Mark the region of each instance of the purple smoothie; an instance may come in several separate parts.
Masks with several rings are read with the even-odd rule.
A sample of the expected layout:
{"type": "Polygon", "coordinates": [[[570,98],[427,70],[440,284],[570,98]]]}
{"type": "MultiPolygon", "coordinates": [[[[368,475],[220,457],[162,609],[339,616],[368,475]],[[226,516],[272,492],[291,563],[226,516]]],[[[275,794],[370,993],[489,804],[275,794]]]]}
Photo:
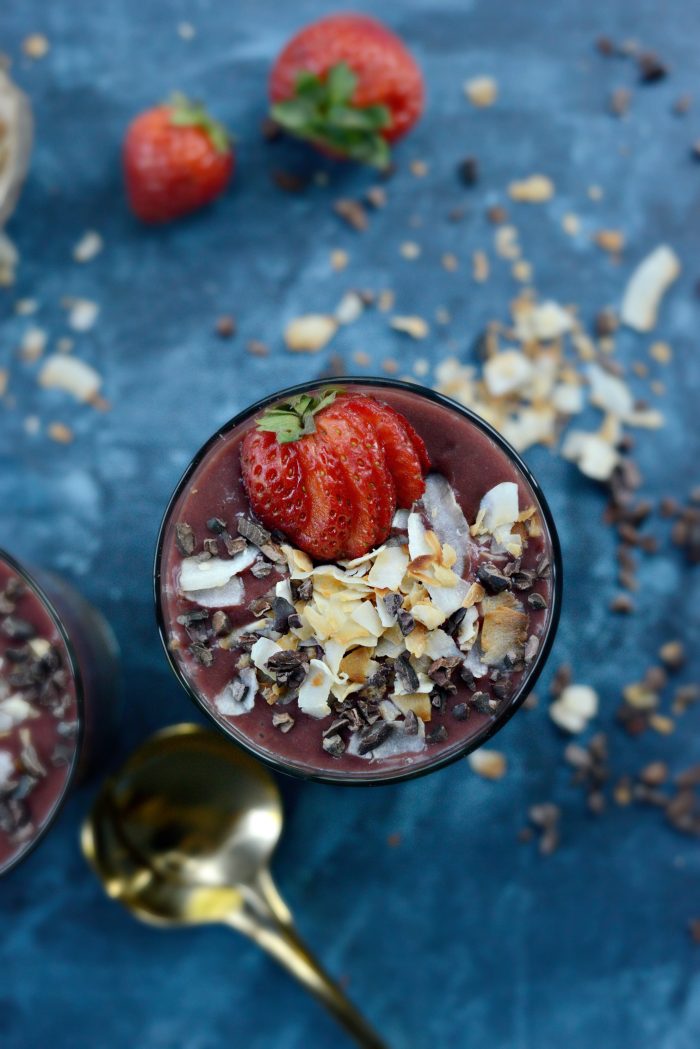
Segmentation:
{"type": "MultiPolygon", "coordinates": [[[[238,515],[251,516],[241,479],[240,446],[247,431],[256,424],[252,415],[214,440],[180,486],[164,522],[159,550],[160,604],[164,638],[172,663],[196,699],[234,739],[283,770],[338,782],[361,782],[396,779],[447,761],[479,744],[519,706],[539,666],[556,613],[556,588],[552,573],[552,541],[547,518],[534,489],[512,456],[464,412],[445,399],[433,399],[407,387],[374,384],[367,380],[352,383],[353,388],[390,405],[407,419],[426,443],[433,471],[447,480],[468,523],[474,524],[484,494],[503,482],[516,483],[520,509],[535,507],[533,531],[516,566],[510,565],[521,588],[508,579],[508,593],[527,623],[528,657],[474,680],[468,669],[452,672],[451,684],[432,695],[433,707],[421,747],[406,753],[359,755],[348,746],[340,756],[323,749],[322,738],[337,718],[337,711],[320,719],[297,710],[295,702],[270,704],[259,692],[252,710],[227,717],[217,706],[217,699],[246,663],[245,646],[230,643],[256,619],[249,605],[266,596],[287,573],[287,565],[274,563],[266,576],[257,579],[249,567],[241,573],[245,596],[244,603],[223,609],[232,627],[222,646],[210,628],[214,608],[203,609],[179,589],[183,552],[177,541],[176,526],[191,527],[196,555],[207,541],[209,550],[226,559],[231,540],[211,533],[212,518],[226,524],[228,537],[236,537],[238,515]],[[282,731],[272,721],[282,711],[294,716],[292,730],[282,731]]],[[[481,566],[492,565],[500,571],[506,564],[467,536],[462,577],[473,583],[481,566]]],[[[389,543],[405,543],[405,524],[398,524],[389,543]]]]}
{"type": "Polygon", "coordinates": [[[102,617],[65,583],[51,575],[37,571],[32,578],[8,556],[0,552],[0,874],[7,872],[31,849],[53,820],[74,777],[81,777],[100,755],[106,738],[112,738],[118,706],[117,644],[102,617]]]}

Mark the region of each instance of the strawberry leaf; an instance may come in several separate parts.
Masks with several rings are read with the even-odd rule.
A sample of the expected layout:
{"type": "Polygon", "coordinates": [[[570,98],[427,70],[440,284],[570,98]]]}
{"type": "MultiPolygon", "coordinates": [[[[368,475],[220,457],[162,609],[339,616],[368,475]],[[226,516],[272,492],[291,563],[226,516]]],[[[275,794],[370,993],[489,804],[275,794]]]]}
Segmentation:
{"type": "Polygon", "coordinates": [[[357,85],[357,76],[346,63],[342,62],[330,68],[324,79],[308,71],[298,72],[293,97],[272,106],[271,117],[290,134],[326,148],[337,154],[380,168],[388,167],[390,160],[389,146],[381,132],[391,125],[391,113],[385,105],[357,106],[352,101],[357,85]]]}
{"type": "Polygon", "coordinates": [[[231,146],[232,138],[223,124],[211,117],[202,103],[191,101],[181,94],[177,93],[172,95],[167,104],[170,110],[170,122],[173,126],[186,127],[195,127],[204,131],[217,152],[224,153],[228,152],[231,146]]]}
{"type": "Polygon", "coordinates": [[[281,444],[293,442],[316,431],[315,417],[317,413],[334,401],[337,394],[341,392],[340,388],[327,387],[315,396],[302,394],[291,400],[271,407],[261,416],[256,425],[258,430],[274,433],[281,444]]]}

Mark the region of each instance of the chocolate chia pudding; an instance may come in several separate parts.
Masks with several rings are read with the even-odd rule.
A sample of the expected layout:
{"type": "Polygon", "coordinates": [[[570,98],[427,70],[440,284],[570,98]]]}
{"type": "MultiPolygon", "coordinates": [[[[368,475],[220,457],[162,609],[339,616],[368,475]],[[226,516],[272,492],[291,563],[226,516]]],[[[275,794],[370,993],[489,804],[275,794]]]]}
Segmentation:
{"type": "Polygon", "coordinates": [[[156,559],[156,600],[161,634],[173,668],[196,701],[232,738],[279,770],[337,783],[388,782],[441,766],[480,745],[511,716],[528,693],[551,644],[558,619],[561,583],[560,554],[551,516],[538,488],[517,456],[486,424],[447,398],[411,385],[385,380],[341,379],[333,389],[308,384],[267,399],[228,423],[202,449],[179,484],[162,524],[156,559]]]}
{"type": "Polygon", "coordinates": [[[67,585],[51,575],[37,572],[31,577],[11,557],[0,550],[0,874],[6,873],[20,861],[50,826],[73,779],[80,778],[113,735],[118,706],[118,684],[116,644],[105,620],[67,585]]]}

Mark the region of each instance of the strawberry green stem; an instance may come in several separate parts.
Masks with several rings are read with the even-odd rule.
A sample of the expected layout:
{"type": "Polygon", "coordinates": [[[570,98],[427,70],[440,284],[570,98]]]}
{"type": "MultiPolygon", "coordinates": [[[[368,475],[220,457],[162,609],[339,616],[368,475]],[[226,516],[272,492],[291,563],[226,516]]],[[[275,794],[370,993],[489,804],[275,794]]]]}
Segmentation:
{"type": "Polygon", "coordinates": [[[202,103],[190,101],[187,97],[179,93],[174,93],[167,102],[170,112],[170,123],[175,126],[184,127],[195,127],[204,131],[218,153],[226,153],[230,149],[231,137],[224,125],[218,121],[212,118],[202,103]]]}
{"type": "Polygon", "coordinates": [[[338,388],[329,387],[322,390],[316,395],[302,394],[289,401],[275,405],[265,411],[257,423],[257,429],[274,433],[281,444],[293,442],[316,431],[315,415],[334,401],[338,393],[343,392],[338,388]]]}
{"type": "Polygon", "coordinates": [[[308,71],[298,72],[294,96],[272,106],[271,117],[290,134],[326,148],[336,154],[382,169],[388,167],[390,160],[389,147],[381,132],[391,125],[391,115],[388,107],[381,105],[361,107],[354,104],[352,100],[357,86],[357,76],[346,63],[342,62],[331,67],[324,79],[308,71]]]}

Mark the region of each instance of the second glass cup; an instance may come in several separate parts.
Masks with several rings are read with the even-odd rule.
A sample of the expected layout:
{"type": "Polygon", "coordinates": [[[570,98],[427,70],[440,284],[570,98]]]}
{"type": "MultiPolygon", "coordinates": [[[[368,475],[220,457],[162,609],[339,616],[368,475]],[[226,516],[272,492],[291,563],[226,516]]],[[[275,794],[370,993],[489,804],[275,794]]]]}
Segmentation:
{"type": "MultiPolygon", "coordinates": [[[[159,631],[173,670],[200,708],[233,740],[278,771],[337,784],[362,784],[398,781],[442,767],[480,746],[505,724],[530,692],[552,645],[560,610],[562,575],[560,548],[551,514],[539,486],[515,451],[483,420],[451,399],[412,384],[375,378],[336,379],[334,413],[348,400],[367,398],[396,412],[423,440],[431,463],[422,500],[396,510],[389,536],[364,558],[336,563],[312,562],[281,534],[267,535],[252,514],[241,472],[241,445],[269,408],[326,391],[322,383],[306,383],[265,398],[226,423],[196,454],[174,492],[160,528],[155,563],[155,596],[159,631]]],[[[355,486],[353,497],[361,502],[379,497],[355,486]]],[[[386,458],[393,470],[405,463],[395,450],[386,458]]],[[[336,473],[347,473],[341,457],[332,458],[336,473]]],[[[319,440],[333,443],[332,431],[325,428],[319,440]]],[[[269,475],[271,493],[277,479],[269,475]]]]}

